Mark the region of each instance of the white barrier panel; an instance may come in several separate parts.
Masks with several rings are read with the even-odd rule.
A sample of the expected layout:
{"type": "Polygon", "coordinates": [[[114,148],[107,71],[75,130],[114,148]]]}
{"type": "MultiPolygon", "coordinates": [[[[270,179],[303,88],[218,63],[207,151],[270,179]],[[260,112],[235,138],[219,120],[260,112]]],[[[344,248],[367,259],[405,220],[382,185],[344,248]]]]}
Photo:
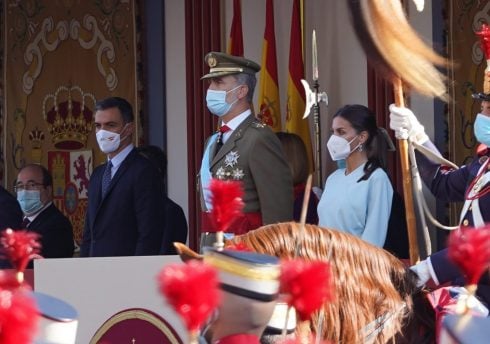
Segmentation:
{"type": "MultiPolygon", "coordinates": [[[[161,268],[170,263],[181,263],[179,256],[141,256],[137,257],[72,258],[64,259],[42,259],[34,261],[34,290],[62,299],[76,308],[79,314],[79,322],[76,343],[90,343],[95,333],[106,321],[117,313],[130,309],[143,309],[155,313],[165,320],[181,342],[185,343],[187,339],[186,331],[184,325],[178,316],[165,301],[158,291],[156,277],[161,268]]],[[[129,342],[133,339],[135,343],[139,343],[136,332],[129,342]]]]}

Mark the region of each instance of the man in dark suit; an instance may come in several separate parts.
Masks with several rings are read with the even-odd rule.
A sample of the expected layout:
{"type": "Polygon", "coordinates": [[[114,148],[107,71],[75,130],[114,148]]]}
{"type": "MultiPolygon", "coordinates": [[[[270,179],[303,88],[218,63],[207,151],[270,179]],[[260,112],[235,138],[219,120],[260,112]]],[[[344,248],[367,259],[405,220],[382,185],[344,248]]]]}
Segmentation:
{"type": "Polygon", "coordinates": [[[73,233],[72,226],[69,220],[52,202],[53,180],[51,175],[45,167],[35,164],[28,164],[19,171],[15,185],[15,189],[17,194],[17,199],[24,215],[24,219],[21,227],[40,234],[41,247],[41,255],[45,258],[61,258],[72,257],[74,248],[73,233]]]}
{"type": "Polygon", "coordinates": [[[22,212],[17,201],[16,201],[15,197],[10,194],[7,190],[0,186],[0,231],[8,228],[12,228],[14,229],[19,228],[22,221],[22,212]]]}
{"type": "MultiPolygon", "coordinates": [[[[209,81],[206,99],[208,109],[214,115],[219,117],[222,125],[220,131],[209,138],[206,144],[200,172],[201,203],[203,214],[203,223],[202,228],[204,232],[216,232],[206,215],[210,210],[208,186],[212,178],[240,180],[244,191],[243,200],[245,204],[243,216],[236,220],[228,232],[242,234],[266,224],[293,220],[293,185],[291,173],[279,140],[270,128],[258,121],[252,112],[251,107],[256,80],[255,74],[260,70],[260,66],[251,60],[218,52],[211,52],[206,55],[205,59],[210,68],[209,73],[201,78],[209,81]]],[[[206,238],[204,244],[212,243],[206,238]]]]}
{"type": "Polygon", "coordinates": [[[90,180],[88,192],[88,205],[81,249],[81,256],[87,257],[108,256],[158,255],[162,244],[163,233],[165,226],[165,220],[163,198],[164,191],[162,180],[157,170],[150,161],[139,154],[132,144],[132,136],[134,129],[134,117],[132,107],[124,98],[113,97],[99,101],[96,105],[96,110],[94,122],[97,141],[102,152],[107,155],[107,162],[94,170],[90,180]]]}
{"type": "MultiPolygon", "coordinates": [[[[188,230],[186,217],[182,208],[165,194],[161,196],[164,198],[165,226],[162,247],[160,253],[166,255],[173,255],[178,254],[172,242],[177,242],[186,243],[188,230]]],[[[164,189],[167,190],[167,157],[164,151],[159,147],[152,145],[145,146],[137,147],[138,152],[143,156],[147,158],[152,162],[159,172],[163,181],[164,189]]]]}

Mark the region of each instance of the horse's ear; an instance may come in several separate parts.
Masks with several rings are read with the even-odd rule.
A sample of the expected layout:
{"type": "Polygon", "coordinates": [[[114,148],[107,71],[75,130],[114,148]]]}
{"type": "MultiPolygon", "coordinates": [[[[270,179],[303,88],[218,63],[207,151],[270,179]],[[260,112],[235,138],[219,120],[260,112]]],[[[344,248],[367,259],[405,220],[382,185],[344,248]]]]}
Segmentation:
{"type": "Polygon", "coordinates": [[[198,260],[202,261],[203,260],[203,256],[194,251],[188,247],[186,245],[179,242],[174,242],[173,244],[177,251],[182,261],[185,262],[192,260],[198,260]]]}

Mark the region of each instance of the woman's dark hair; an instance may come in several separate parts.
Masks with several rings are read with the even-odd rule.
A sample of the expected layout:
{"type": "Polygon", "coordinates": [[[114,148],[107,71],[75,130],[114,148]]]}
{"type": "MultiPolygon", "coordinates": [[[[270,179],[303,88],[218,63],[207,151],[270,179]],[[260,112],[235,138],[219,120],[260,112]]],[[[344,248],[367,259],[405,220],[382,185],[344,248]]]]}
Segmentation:
{"type": "Polygon", "coordinates": [[[332,118],[340,117],[349,122],[358,134],[365,130],[368,134],[368,137],[362,148],[366,150],[368,160],[364,167],[364,175],[357,181],[367,180],[376,169],[380,167],[386,171],[386,161],[387,143],[377,126],[375,114],[368,108],[362,105],[354,104],[356,105],[346,105],[338,110],[332,118]]]}

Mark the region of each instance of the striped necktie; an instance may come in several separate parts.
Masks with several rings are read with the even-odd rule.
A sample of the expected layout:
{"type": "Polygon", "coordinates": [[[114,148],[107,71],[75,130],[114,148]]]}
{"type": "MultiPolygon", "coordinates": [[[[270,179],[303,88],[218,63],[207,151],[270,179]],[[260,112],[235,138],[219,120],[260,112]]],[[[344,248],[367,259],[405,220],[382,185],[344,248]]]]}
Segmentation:
{"type": "Polygon", "coordinates": [[[104,171],[103,177],[102,180],[102,197],[105,197],[110,185],[112,177],[112,168],[113,166],[111,161],[109,160],[104,171]]]}

